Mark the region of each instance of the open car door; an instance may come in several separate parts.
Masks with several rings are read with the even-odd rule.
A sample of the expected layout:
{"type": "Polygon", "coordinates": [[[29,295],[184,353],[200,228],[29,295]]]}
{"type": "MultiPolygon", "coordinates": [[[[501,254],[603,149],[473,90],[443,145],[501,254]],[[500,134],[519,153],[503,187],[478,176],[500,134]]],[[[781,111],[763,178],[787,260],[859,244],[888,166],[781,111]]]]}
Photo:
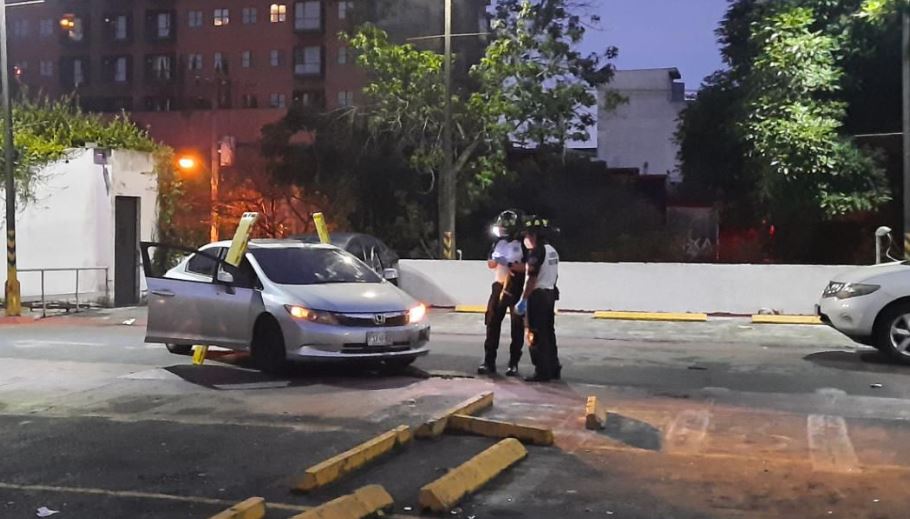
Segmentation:
{"type": "Polygon", "coordinates": [[[252,333],[252,320],[261,306],[261,297],[255,289],[255,282],[247,272],[230,264],[209,252],[147,242],[143,242],[141,246],[144,271],[148,286],[148,321],[145,341],[151,343],[222,346],[233,349],[246,349],[249,345],[252,333]],[[181,276],[172,270],[174,264],[187,255],[192,255],[196,258],[211,262],[211,278],[181,276]]]}

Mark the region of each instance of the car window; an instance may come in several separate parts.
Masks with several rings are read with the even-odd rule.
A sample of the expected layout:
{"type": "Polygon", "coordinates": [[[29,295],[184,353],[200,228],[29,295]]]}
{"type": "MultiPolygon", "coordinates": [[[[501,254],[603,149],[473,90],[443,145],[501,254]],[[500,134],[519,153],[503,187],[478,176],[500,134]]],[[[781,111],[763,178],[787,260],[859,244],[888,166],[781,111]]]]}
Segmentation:
{"type": "MultiPolygon", "coordinates": [[[[241,288],[261,288],[261,284],[248,259],[244,258],[237,270],[237,272],[232,273],[234,280],[232,285],[241,288]]],[[[219,269],[220,273],[225,271],[223,263],[219,269]]]]}
{"type": "MultiPolygon", "coordinates": [[[[217,262],[210,256],[199,254],[194,254],[187,263],[186,271],[191,273],[203,275],[210,277],[214,275],[214,270],[217,262]]],[[[222,247],[212,248],[202,251],[207,254],[215,257],[222,258],[226,249],[222,247]]]]}
{"type": "Polygon", "coordinates": [[[262,248],[252,249],[251,252],[266,276],[275,283],[290,285],[310,285],[336,283],[381,283],[381,278],[364,264],[349,254],[338,249],[299,247],[295,248],[262,248]]]}

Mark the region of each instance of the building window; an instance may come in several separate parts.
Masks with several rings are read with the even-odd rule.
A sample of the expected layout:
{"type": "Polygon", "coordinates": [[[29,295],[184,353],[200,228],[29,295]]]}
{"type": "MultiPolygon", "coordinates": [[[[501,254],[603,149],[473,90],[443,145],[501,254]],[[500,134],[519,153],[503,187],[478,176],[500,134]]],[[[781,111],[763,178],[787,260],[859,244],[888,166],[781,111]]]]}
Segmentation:
{"type": "Polygon", "coordinates": [[[172,36],[171,27],[171,13],[157,13],[157,37],[160,39],[167,39],[172,36]]]}
{"type": "Polygon", "coordinates": [[[283,53],[279,50],[274,49],[270,51],[270,65],[273,67],[278,67],[282,65],[283,57],[283,53]]]}
{"type": "Polygon", "coordinates": [[[257,8],[253,7],[247,7],[242,9],[242,23],[248,25],[257,23],[257,8]]]}
{"type": "Polygon", "coordinates": [[[321,47],[314,46],[295,49],[294,64],[294,73],[298,75],[320,75],[322,71],[321,55],[322,51],[321,47]]]}
{"type": "Polygon", "coordinates": [[[353,106],[353,95],[354,95],[352,91],[339,91],[337,95],[338,101],[338,105],[341,107],[349,107],[353,106]]]}
{"type": "Polygon", "coordinates": [[[188,12],[188,26],[192,28],[198,28],[203,26],[203,12],[200,10],[193,10],[188,12]]]}
{"type": "Polygon", "coordinates": [[[256,96],[252,94],[244,94],[241,99],[242,107],[245,108],[258,108],[258,100],[256,96]]]}
{"type": "Polygon", "coordinates": [[[345,45],[338,48],[337,63],[343,65],[348,63],[349,56],[348,55],[348,49],[345,45]]]}
{"type": "Polygon", "coordinates": [[[216,72],[227,72],[228,66],[227,59],[222,52],[215,52],[213,59],[213,67],[216,72]]]}
{"type": "Polygon", "coordinates": [[[187,69],[193,71],[198,71],[202,70],[203,66],[203,58],[202,54],[189,54],[187,57],[187,69]]]}
{"type": "Polygon", "coordinates": [[[40,75],[44,77],[49,77],[53,76],[53,71],[54,69],[52,61],[42,60],[40,63],[40,75]]]}
{"type": "Polygon", "coordinates": [[[22,38],[28,36],[30,31],[29,21],[25,19],[21,20],[15,20],[13,23],[13,28],[12,32],[14,37],[22,38]]]}
{"type": "Polygon", "coordinates": [[[48,37],[53,35],[54,31],[54,21],[50,19],[42,19],[39,23],[39,32],[40,36],[44,37],[48,37]]]}
{"type": "Polygon", "coordinates": [[[342,0],[338,2],[338,18],[342,20],[347,19],[348,15],[353,11],[354,7],[354,2],[349,0],[348,1],[342,0]]]}
{"type": "Polygon", "coordinates": [[[128,15],[123,14],[119,15],[116,15],[110,18],[111,34],[113,40],[118,41],[126,41],[129,37],[129,19],[128,15]]]}
{"type": "Polygon", "coordinates": [[[270,9],[270,22],[273,23],[285,22],[287,18],[287,8],[286,4],[271,4],[270,9]]]}
{"type": "Polygon", "coordinates": [[[113,81],[116,83],[124,83],[128,82],[128,58],[125,56],[115,57],[113,69],[113,81]]]}
{"type": "Polygon", "coordinates": [[[229,24],[229,9],[225,8],[219,8],[214,10],[213,22],[214,26],[225,26],[229,24]]]}
{"type": "Polygon", "coordinates": [[[72,85],[77,88],[87,82],[87,70],[86,62],[80,58],[76,58],[72,60],[72,85]]]}
{"type": "Polygon", "coordinates": [[[307,31],[320,30],[322,26],[321,5],[321,1],[310,0],[295,3],[295,29],[307,31]]]}
{"type": "Polygon", "coordinates": [[[169,55],[153,55],[148,58],[149,69],[148,70],[150,78],[151,79],[162,82],[169,82],[172,78],[172,57],[169,55]]]}
{"type": "Polygon", "coordinates": [[[252,51],[243,51],[241,54],[241,64],[242,68],[252,68],[252,51]]]}
{"type": "Polygon", "coordinates": [[[284,108],[286,105],[286,98],[285,94],[272,93],[270,96],[270,107],[275,108],[284,108]]]}

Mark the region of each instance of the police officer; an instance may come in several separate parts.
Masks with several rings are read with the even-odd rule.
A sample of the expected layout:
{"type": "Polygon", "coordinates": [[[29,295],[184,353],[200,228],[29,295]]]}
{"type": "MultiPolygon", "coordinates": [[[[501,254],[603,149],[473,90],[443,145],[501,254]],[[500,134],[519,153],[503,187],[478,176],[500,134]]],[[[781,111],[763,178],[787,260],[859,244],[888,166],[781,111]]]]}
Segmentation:
{"type": "Polygon", "coordinates": [[[555,330],[555,303],[558,298],[557,280],[558,276],[559,256],[557,251],[549,242],[550,237],[555,230],[545,218],[529,217],[526,221],[524,244],[527,249],[527,277],[522,298],[516,305],[516,311],[525,315],[531,360],[535,367],[535,374],[524,379],[531,382],[543,382],[561,378],[561,365],[558,358],[555,330]]]}
{"type": "Polygon", "coordinates": [[[505,210],[497,217],[493,230],[496,237],[488,259],[488,267],[495,273],[485,317],[486,333],[484,361],[477,370],[479,374],[493,374],[497,372],[496,361],[502,323],[507,310],[510,314],[511,334],[510,355],[506,376],[518,376],[518,364],[522,355],[524,336],[524,319],[515,313],[515,304],[523,291],[525,270],[524,264],[525,254],[520,238],[523,223],[521,213],[516,210],[505,210]]]}

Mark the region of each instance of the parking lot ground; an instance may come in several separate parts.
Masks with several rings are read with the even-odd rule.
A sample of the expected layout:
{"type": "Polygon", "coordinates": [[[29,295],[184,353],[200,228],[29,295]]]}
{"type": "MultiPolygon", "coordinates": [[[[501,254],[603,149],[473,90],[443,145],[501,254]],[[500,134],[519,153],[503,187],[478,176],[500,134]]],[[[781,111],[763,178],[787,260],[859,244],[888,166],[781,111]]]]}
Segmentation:
{"type": "Polygon", "coordinates": [[[449,434],[432,441],[418,441],[317,492],[305,495],[290,492],[292,480],[310,466],[400,424],[416,426],[432,414],[481,391],[495,391],[495,404],[481,416],[554,428],[555,447],[529,447],[529,456],[454,509],[455,517],[573,517],[680,518],[796,517],[903,518],[910,507],[910,416],[908,368],[897,366],[819,326],[756,326],[735,319],[703,323],[638,323],[592,322],[583,316],[561,316],[558,325],[565,380],[540,386],[505,377],[479,378],[471,375],[480,357],[480,317],[434,313],[433,352],[409,372],[393,373],[341,366],[300,366],[289,377],[273,378],[251,369],[245,355],[214,352],[204,366],[192,366],[189,357],[169,355],[162,346],[143,344],[142,310],[79,316],[0,329],[0,518],[32,517],[41,505],[62,512],[54,517],[205,517],[255,494],[281,506],[267,517],[290,517],[293,507],[311,506],[371,483],[383,484],[396,500],[396,515],[415,516],[419,488],[491,445],[496,439],[449,434]],[[598,395],[609,413],[604,431],[584,430],[584,406],[587,395],[598,395]]]}

